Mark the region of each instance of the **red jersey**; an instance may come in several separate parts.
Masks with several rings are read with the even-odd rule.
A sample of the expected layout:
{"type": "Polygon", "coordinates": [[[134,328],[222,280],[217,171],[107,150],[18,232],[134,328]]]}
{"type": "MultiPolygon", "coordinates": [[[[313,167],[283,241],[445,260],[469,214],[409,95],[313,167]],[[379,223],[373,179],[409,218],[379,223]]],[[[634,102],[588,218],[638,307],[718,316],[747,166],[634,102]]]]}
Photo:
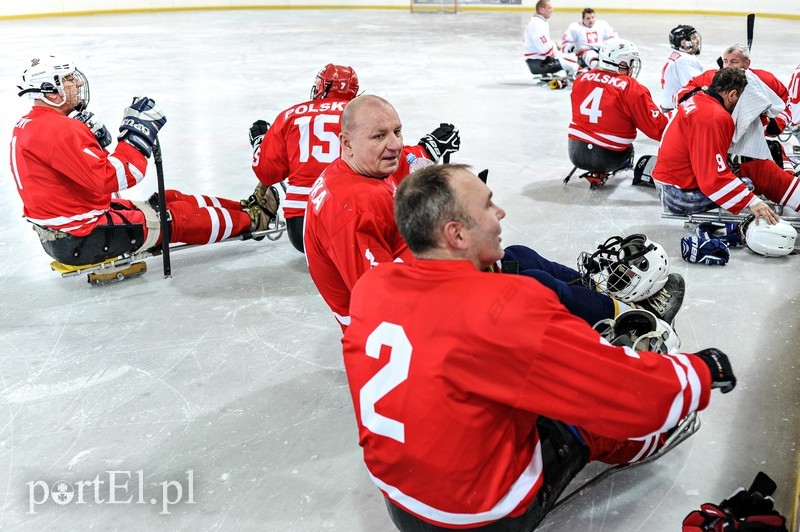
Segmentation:
{"type": "MultiPolygon", "coordinates": [[[[774,75],[767,71],[758,69],[749,69],[754,74],[763,82],[787,105],[785,110],[780,113],[775,119],[776,124],[782,131],[787,124],[791,124],[792,120],[791,109],[789,105],[789,93],[787,89],[774,75]]],[[[705,89],[710,85],[714,76],[718,70],[708,70],[693,78],[677,93],[676,98],[678,101],[687,94],[696,89],[705,89]]],[[[766,124],[766,118],[761,121],[766,124]]]]}
{"type": "Polygon", "coordinates": [[[576,78],[571,92],[572,118],[568,131],[570,139],[591,143],[613,151],[624,151],[633,144],[637,128],[654,140],[660,140],[669,119],[662,113],[653,101],[648,89],[632,77],[602,70],[595,69],[576,78]]]}
{"type": "Polygon", "coordinates": [[[359,440],[371,478],[391,501],[422,519],[441,526],[475,526],[508,516],[518,516],[529,506],[542,483],[542,461],[535,423],[540,414],[613,439],[641,438],[673,428],[688,413],[706,408],[712,384],[708,367],[695,355],[635,352],[625,347],[613,347],[580,319],[569,313],[554,293],[533,279],[520,276],[480,272],[468,261],[415,260],[409,264],[385,264],[365,274],[354,288],[351,305],[352,322],[344,337],[344,361],[358,425],[359,440]]]}
{"type": "Polygon", "coordinates": [[[288,178],[288,186],[285,199],[282,203],[285,217],[290,218],[304,216],[308,194],[312,185],[326,167],[340,156],[340,146],[339,135],[341,128],[341,116],[347,101],[336,98],[329,98],[300,103],[283,111],[278,115],[265,135],[261,146],[254,154],[252,166],[257,177],[264,185],[273,185],[288,178]]]}
{"type": "Polygon", "coordinates": [[[736,214],[757,199],[727,165],[727,154],[735,129],[733,118],[718,99],[704,92],[699,92],[678,106],[672,119],[664,134],[652,178],[663,184],[676,186],[681,189],[699,189],[719,206],[736,214]]]}
{"type": "Polygon", "coordinates": [[[398,171],[384,179],[365,177],[353,171],[343,160],[339,159],[327,167],[314,185],[310,193],[304,227],[304,246],[310,274],[318,290],[344,329],[350,322],[349,313],[350,293],[355,283],[366,271],[380,263],[407,260],[412,257],[398,230],[394,217],[394,192],[399,181],[408,175],[409,169],[405,156],[409,153],[428,158],[421,146],[405,146],[398,171]]]}
{"type": "Polygon", "coordinates": [[[68,233],[78,237],[88,235],[111,205],[112,193],[127,189],[144,179],[148,160],[135,148],[127,142],[119,142],[113,154],[108,154],[98,143],[93,133],[84,123],[64,115],[50,107],[34,106],[31,111],[17,122],[12,135],[10,156],[11,170],[24,206],[23,213],[32,223],[68,233]]]}

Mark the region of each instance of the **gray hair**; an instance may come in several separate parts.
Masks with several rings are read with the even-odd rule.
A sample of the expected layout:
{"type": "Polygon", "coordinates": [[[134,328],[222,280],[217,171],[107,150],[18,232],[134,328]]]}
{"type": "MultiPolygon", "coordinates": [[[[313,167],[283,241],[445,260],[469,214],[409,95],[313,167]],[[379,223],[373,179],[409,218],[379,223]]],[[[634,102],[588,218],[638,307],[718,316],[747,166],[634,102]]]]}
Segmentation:
{"type": "Polygon", "coordinates": [[[738,51],[742,53],[745,60],[750,59],[750,51],[747,46],[743,44],[737,43],[725,49],[724,54],[730,54],[736,51],[738,51]]]}
{"type": "Polygon", "coordinates": [[[412,173],[401,182],[395,194],[395,218],[399,231],[412,253],[417,256],[438,247],[437,232],[450,221],[458,221],[471,228],[475,222],[465,213],[456,196],[456,192],[451,182],[453,176],[457,171],[469,169],[468,165],[460,164],[432,165],[412,173]]]}

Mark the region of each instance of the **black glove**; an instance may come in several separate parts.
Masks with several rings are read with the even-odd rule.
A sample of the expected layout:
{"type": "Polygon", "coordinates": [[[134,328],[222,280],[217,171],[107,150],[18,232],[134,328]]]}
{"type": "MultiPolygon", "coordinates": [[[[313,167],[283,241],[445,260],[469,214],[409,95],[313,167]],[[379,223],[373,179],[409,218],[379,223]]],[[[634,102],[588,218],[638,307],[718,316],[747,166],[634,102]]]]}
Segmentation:
{"type": "Polygon", "coordinates": [[[432,161],[438,162],[441,157],[447,154],[455,153],[460,147],[460,138],[458,129],[451,124],[441,123],[440,126],[430,133],[421,138],[418,144],[424,147],[432,161]]]}
{"type": "Polygon", "coordinates": [[[734,374],[728,357],[721,351],[715,348],[708,348],[694,354],[700,357],[710,370],[712,381],[712,388],[719,388],[722,393],[727,393],[734,389],[736,382],[736,378],[734,374]]]}
{"type": "Polygon", "coordinates": [[[73,112],[69,116],[86,124],[95,136],[101,147],[104,148],[111,144],[112,140],[110,133],[101,120],[100,120],[91,112],[84,110],[80,112],[73,112]]]}
{"type": "Polygon", "coordinates": [[[267,132],[270,126],[270,123],[263,120],[256,120],[252,125],[249,130],[249,141],[253,149],[256,150],[260,145],[263,140],[264,136],[267,132]]]}
{"type": "Polygon", "coordinates": [[[130,107],[126,108],[120,130],[118,140],[127,142],[134,146],[146,157],[150,157],[152,148],[156,141],[158,133],[166,122],[166,118],[153,100],[146,97],[135,97],[130,107]]]}

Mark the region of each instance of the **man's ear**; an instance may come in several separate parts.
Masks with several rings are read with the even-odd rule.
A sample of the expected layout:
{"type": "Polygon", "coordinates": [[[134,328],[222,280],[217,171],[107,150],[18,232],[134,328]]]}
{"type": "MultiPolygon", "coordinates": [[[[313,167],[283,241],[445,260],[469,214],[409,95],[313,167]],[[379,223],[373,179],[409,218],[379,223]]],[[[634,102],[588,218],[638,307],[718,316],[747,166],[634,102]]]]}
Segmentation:
{"type": "Polygon", "coordinates": [[[467,245],[464,232],[465,228],[464,224],[458,221],[450,221],[445,224],[442,230],[444,240],[448,247],[452,249],[465,249],[467,245]]]}

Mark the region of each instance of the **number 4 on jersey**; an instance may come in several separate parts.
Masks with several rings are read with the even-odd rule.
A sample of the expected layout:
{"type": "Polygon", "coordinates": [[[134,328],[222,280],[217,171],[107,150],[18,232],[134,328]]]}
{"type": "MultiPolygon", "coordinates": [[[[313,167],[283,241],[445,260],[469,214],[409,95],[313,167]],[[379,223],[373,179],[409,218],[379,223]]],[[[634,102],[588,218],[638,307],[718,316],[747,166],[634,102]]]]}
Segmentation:
{"type": "Polygon", "coordinates": [[[580,113],[588,117],[590,122],[595,124],[598,123],[599,119],[602,115],[602,112],[600,108],[600,103],[604,89],[601,87],[596,87],[583,101],[579,107],[580,113]]]}

